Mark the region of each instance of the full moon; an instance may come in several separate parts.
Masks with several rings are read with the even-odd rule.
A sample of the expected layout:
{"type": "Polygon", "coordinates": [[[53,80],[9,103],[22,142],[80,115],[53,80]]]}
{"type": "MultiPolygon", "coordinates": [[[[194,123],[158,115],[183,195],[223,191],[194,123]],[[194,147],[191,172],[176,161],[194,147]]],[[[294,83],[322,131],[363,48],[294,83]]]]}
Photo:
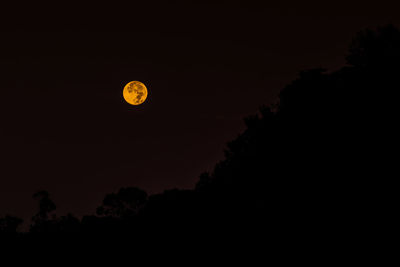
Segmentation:
{"type": "Polygon", "coordinates": [[[143,103],[146,100],[148,93],[146,86],[142,83],[138,81],[132,81],[125,85],[125,86],[123,90],[123,96],[127,103],[131,104],[132,105],[139,105],[143,103]]]}

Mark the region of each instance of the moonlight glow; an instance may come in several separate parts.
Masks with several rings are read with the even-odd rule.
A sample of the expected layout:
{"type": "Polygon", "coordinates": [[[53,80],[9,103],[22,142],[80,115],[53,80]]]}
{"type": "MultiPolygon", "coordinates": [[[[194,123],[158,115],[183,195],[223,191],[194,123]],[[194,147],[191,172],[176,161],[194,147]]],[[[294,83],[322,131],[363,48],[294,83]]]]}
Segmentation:
{"type": "Polygon", "coordinates": [[[138,81],[131,81],[124,87],[123,92],[123,96],[126,101],[127,102],[132,105],[139,105],[143,103],[146,100],[148,93],[146,86],[142,83],[138,81]]]}

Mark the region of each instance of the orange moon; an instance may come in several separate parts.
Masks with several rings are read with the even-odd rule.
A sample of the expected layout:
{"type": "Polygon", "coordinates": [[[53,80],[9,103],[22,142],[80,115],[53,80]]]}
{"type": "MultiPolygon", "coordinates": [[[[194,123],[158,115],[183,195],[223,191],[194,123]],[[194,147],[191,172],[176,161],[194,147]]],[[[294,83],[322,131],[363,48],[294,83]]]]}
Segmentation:
{"type": "Polygon", "coordinates": [[[143,103],[147,98],[148,94],[148,90],[144,84],[138,81],[132,81],[125,85],[125,86],[123,90],[123,96],[126,102],[132,105],[139,105],[143,103]]]}

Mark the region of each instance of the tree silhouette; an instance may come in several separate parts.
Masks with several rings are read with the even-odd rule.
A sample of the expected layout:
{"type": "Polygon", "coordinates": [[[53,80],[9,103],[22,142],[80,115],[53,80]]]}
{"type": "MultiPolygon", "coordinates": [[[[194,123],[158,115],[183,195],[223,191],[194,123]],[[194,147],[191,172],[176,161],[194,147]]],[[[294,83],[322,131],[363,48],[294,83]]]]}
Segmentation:
{"type": "Polygon", "coordinates": [[[348,64],[358,68],[368,68],[381,69],[400,68],[398,63],[400,60],[400,30],[393,25],[387,25],[383,27],[378,27],[378,30],[367,29],[358,33],[356,37],[354,38],[349,50],[349,54],[346,58],[348,64]]]}
{"type": "MultiPolygon", "coordinates": [[[[32,219],[31,231],[39,231],[44,228],[48,227],[49,217],[50,216],[52,212],[56,210],[56,206],[54,202],[50,199],[50,196],[48,192],[44,190],[36,192],[37,193],[33,194],[33,198],[38,201],[38,204],[39,208],[37,214],[34,215],[32,219]]],[[[53,219],[55,219],[55,216],[53,216],[53,219]]]]}
{"type": "MultiPolygon", "coordinates": [[[[320,229],[322,225],[316,227],[312,221],[330,217],[336,213],[338,219],[342,216],[354,216],[353,207],[358,199],[368,199],[360,189],[372,184],[373,180],[364,175],[364,170],[371,170],[377,161],[364,165],[373,157],[375,141],[382,127],[377,125],[388,116],[377,117],[379,110],[370,107],[372,103],[383,109],[387,108],[380,103],[388,103],[387,96],[394,94],[400,86],[400,31],[390,25],[373,31],[369,30],[360,33],[354,40],[347,58],[350,65],[331,73],[323,69],[314,69],[300,72],[299,77],[280,92],[278,106],[274,111],[267,107],[261,108],[259,114],[245,118],[246,130],[234,140],[228,143],[224,161],[218,163],[211,174],[202,175],[196,188],[208,201],[210,210],[223,210],[228,213],[226,217],[233,218],[240,211],[245,221],[251,218],[254,223],[260,215],[269,219],[269,223],[281,227],[290,221],[304,227],[320,229]],[[382,95],[384,102],[376,102],[382,95]]],[[[399,106],[393,103],[390,107],[399,106]]]]}
{"type": "Polygon", "coordinates": [[[23,220],[17,217],[6,215],[5,217],[1,218],[0,219],[0,235],[14,235],[17,233],[17,229],[23,222],[23,220]]]}
{"type": "Polygon", "coordinates": [[[106,195],[101,206],[97,208],[97,214],[101,216],[109,216],[118,218],[131,217],[137,213],[141,207],[143,207],[147,200],[147,193],[139,188],[131,187],[126,188],[121,188],[117,193],[113,193],[106,195]]]}
{"type": "Polygon", "coordinates": [[[59,218],[58,218],[54,224],[57,232],[64,233],[76,233],[80,231],[80,223],[79,219],[75,217],[71,214],[67,214],[66,216],[62,216],[59,218]]]}

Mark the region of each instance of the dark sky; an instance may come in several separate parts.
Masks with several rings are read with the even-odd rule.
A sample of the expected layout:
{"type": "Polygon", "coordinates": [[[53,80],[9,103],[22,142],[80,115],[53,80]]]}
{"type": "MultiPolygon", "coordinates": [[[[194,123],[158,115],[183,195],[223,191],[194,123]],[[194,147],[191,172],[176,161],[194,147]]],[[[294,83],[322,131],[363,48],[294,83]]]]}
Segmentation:
{"type": "Polygon", "coordinates": [[[3,9],[0,21],[1,36],[0,45],[1,96],[0,101],[0,215],[7,213],[27,218],[33,215],[36,203],[30,198],[37,189],[46,189],[51,193],[60,213],[72,212],[78,215],[93,213],[105,194],[115,191],[123,186],[137,186],[153,194],[171,188],[192,188],[201,172],[211,169],[218,160],[222,159],[225,143],[234,138],[244,129],[243,117],[256,113],[260,105],[274,103],[279,90],[294,78],[300,70],[321,66],[333,70],[342,66],[349,42],[358,30],[391,22],[398,25],[400,21],[398,1],[380,1],[368,5],[364,1],[348,3],[323,1],[294,3],[279,0],[279,4],[251,4],[247,1],[225,1],[218,4],[195,3],[188,1],[165,1],[161,4],[153,1],[136,5],[132,0],[128,6],[122,4],[67,6],[16,6],[3,9]],[[123,85],[132,80],[144,82],[149,90],[149,97],[143,105],[136,107],[126,104],[122,98],[123,85]]]}

